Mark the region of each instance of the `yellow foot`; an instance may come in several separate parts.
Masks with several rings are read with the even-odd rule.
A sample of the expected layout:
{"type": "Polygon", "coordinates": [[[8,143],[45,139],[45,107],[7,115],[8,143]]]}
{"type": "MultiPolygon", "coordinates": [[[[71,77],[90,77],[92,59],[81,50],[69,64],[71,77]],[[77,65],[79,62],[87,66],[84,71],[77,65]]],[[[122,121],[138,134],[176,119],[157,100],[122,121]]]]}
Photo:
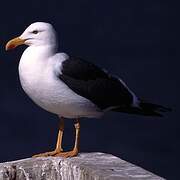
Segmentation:
{"type": "Polygon", "coordinates": [[[60,152],[64,150],[59,151],[55,150],[54,151],[42,153],[35,155],[31,156],[34,158],[38,157],[42,157],[55,156],[60,153],[62,153],[60,152]]]}
{"type": "Polygon", "coordinates": [[[74,157],[78,155],[78,150],[71,150],[73,151],[63,152],[62,152],[55,154],[55,157],[62,157],[66,158],[70,157],[74,157]]]}

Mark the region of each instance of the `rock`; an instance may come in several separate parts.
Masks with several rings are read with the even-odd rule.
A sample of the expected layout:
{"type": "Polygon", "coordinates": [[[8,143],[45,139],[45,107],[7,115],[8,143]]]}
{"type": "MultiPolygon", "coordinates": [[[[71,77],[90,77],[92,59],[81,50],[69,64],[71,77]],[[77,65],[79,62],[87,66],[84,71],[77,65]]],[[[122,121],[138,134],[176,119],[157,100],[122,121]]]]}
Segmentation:
{"type": "Polygon", "coordinates": [[[109,154],[99,153],[82,153],[77,157],[64,159],[64,158],[55,157],[41,158],[31,158],[10,162],[0,163],[0,180],[60,180],[131,180],[129,179],[138,180],[163,180],[163,178],[157,176],[143,169],[125,161],[119,158],[109,154]]]}

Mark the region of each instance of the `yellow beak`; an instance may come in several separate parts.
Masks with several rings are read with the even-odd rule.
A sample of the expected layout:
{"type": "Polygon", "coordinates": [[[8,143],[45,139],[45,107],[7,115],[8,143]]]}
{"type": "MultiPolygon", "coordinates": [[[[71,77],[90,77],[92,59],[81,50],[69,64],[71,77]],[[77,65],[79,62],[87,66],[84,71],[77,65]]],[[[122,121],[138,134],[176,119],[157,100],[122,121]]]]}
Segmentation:
{"type": "Polygon", "coordinates": [[[9,41],[8,42],[6,45],[6,49],[5,47],[6,51],[12,49],[13,49],[20,45],[24,44],[25,40],[20,38],[21,37],[17,37],[9,41]]]}

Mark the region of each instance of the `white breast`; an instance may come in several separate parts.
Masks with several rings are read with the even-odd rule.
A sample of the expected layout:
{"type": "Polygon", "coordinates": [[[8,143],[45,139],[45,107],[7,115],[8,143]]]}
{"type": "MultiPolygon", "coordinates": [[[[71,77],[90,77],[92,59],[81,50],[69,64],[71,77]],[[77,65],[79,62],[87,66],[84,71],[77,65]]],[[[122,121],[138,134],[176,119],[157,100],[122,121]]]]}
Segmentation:
{"type": "Polygon", "coordinates": [[[99,117],[103,113],[90,101],[85,98],[80,96],[75,93],[55,75],[60,70],[61,62],[64,61],[67,56],[66,54],[62,53],[57,54],[53,56],[45,56],[43,52],[39,47],[39,49],[32,47],[28,47],[25,51],[22,56],[19,65],[19,74],[22,87],[24,90],[33,101],[41,107],[46,110],[64,117],[70,118],[85,117],[99,117]]]}

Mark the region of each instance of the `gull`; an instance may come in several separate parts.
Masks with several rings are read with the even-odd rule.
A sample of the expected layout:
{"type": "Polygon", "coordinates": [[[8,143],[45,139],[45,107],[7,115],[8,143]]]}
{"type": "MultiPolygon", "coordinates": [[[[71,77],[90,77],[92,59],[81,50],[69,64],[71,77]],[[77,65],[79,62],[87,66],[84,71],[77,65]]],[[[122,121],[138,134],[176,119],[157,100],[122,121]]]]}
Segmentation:
{"type": "Polygon", "coordinates": [[[120,78],[112,75],[90,62],[78,57],[74,57],[62,52],[58,52],[58,41],[55,29],[51,24],[43,22],[35,22],[28,27],[21,35],[9,41],[6,45],[6,50],[13,49],[18,46],[24,44],[28,46],[24,51],[20,59],[19,66],[19,75],[21,84],[24,91],[32,100],[35,103],[45,110],[58,115],[60,119],[60,123],[55,150],[48,152],[35,155],[32,157],[40,157],[55,156],[70,157],[77,156],[79,151],[80,135],[80,123],[79,119],[83,117],[90,118],[100,118],[105,113],[109,111],[129,113],[130,114],[137,114],[147,116],[162,116],[162,112],[170,111],[170,109],[162,106],[146,102],[137,97],[120,78]],[[62,146],[62,140],[64,128],[64,118],[75,119],[74,123],[75,129],[75,137],[74,148],[70,151],[64,152],[62,146]]]}

